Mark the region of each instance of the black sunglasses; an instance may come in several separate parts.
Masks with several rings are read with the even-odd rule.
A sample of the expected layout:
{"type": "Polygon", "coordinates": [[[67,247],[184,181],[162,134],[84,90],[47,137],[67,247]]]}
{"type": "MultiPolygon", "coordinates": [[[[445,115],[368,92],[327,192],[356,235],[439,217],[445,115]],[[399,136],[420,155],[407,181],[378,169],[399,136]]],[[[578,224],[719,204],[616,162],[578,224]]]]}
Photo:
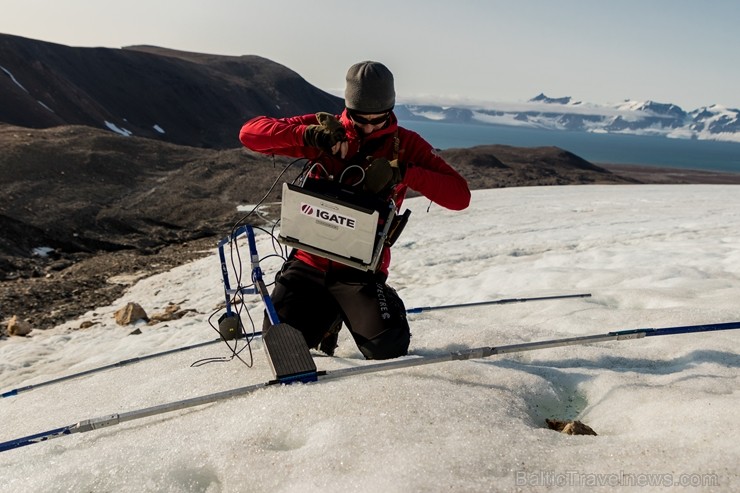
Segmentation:
{"type": "Polygon", "coordinates": [[[385,114],[377,117],[371,118],[367,118],[363,116],[357,114],[353,112],[349,112],[349,116],[355,123],[365,125],[378,125],[385,122],[389,119],[390,113],[385,114]]]}

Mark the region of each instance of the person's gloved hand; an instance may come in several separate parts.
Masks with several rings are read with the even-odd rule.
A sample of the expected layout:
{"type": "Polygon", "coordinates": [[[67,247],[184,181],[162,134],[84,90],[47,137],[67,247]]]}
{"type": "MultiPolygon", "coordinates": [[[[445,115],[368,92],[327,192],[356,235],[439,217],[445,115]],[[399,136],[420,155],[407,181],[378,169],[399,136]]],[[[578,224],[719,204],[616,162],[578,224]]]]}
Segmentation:
{"type": "Polygon", "coordinates": [[[347,140],[345,128],[334,115],[324,112],[315,113],[319,123],[320,124],[307,126],[304,132],[303,139],[305,145],[319,148],[330,153],[336,153],[336,145],[347,140]]]}
{"type": "Polygon", "coordinates": [[[402,180],[401,171],[397,160],[390,161],[384,157],[376,158],[368,157],[369,165],[366,169],[363,185],[364,190],[372,194],[378,194],[381,192],[387,192],[393,186],[397,184],[402,180]]]}

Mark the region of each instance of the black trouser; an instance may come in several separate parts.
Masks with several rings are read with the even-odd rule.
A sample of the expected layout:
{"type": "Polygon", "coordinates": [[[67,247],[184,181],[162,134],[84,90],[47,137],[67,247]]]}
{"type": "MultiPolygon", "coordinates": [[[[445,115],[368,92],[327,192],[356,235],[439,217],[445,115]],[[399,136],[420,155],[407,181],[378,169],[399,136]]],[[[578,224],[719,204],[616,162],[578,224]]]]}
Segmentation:
{"type": "MultiPolygon", "coordinates": [[[[410,338],[410,331],[406,317],[405,307],[395,290],[386,284],[384,277],[352,269],[338,269],[325,273],[298,260],[288,260],[276,277],[276,282],[271,297],[280,322],[287,323],[302,333],[309,347],[317,347],[328,332],[341,320],[346,325],[359,349],[367,359],[389,359],[407,354],[410,338]]],[[[265,316],[264,329],[269,328],[269,319],[265,316]]]]}

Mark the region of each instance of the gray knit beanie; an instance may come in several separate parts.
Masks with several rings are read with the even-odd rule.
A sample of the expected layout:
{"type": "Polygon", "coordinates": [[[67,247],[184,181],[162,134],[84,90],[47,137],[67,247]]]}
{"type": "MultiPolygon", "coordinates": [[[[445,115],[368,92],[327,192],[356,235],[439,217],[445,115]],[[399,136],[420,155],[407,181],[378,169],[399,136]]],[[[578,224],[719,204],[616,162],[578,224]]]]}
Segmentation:
{"type": "Polygon", "coordinates": [[[379,62],[365,61],[353,65],[348,71],[346,76],[345,107],[358,113],[371,114],[385,113],[392,110],[395,104],[395,93],[393,76],[389,69],[379,62]]]}

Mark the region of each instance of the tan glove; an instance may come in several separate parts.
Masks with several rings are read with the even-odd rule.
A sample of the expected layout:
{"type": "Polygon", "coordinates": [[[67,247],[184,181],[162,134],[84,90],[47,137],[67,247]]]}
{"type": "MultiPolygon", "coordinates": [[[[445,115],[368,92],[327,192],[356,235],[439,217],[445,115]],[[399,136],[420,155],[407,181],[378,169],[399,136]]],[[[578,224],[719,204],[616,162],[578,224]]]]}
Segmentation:
{"type": "Polygon", "coordinates": [[[334,115],[324,112],[315,113],[319,123],[318,125],[308,125],[304,132],[303,137],[305,145],[319,148],[330,153],[336,144],[347,140],[345,128],[334,115]]]}
{"type": "Polygon", "coordinates": [[[372,194],[379,194],[382,192],[387,192],[402,180],[402,174],[397,160],[390,161],[385,158],[376,158],[368,157],[370,164],[366,169],[363,185],[364,190],[372,194]]]}

